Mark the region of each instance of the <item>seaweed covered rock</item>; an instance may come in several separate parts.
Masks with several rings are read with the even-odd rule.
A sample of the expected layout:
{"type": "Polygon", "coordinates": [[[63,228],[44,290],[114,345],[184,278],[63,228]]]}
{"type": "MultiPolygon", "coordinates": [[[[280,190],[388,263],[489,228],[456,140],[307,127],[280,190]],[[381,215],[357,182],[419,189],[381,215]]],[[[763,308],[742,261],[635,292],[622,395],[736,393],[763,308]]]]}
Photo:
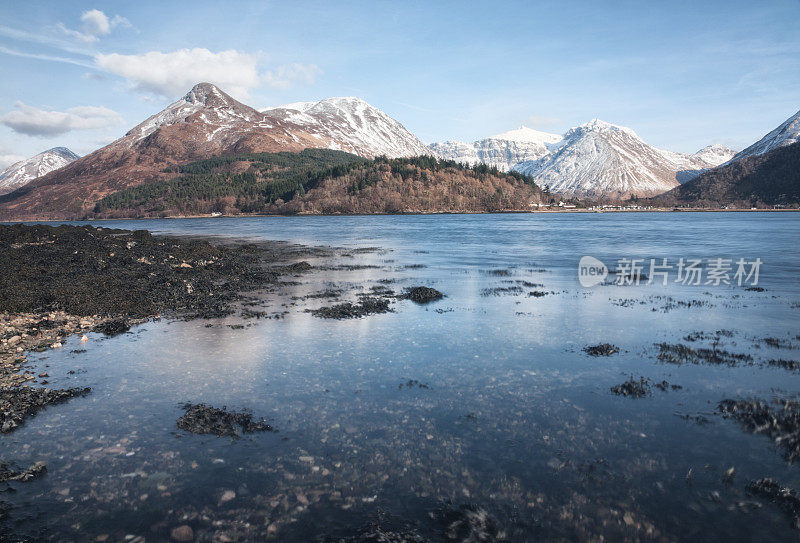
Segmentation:
{"type": "Polygon", "coordinates": [[[250,433],[275,430],[265,419],[253,420],[252,414],[248,412],[229,411],[224,407],[220,409],[202,404],[187,404],[183,405],[186,411],[184,415],[178,419],[177,424],[179,428],[197,434],[211,434],[219,436],[226,436],[237,437],[245,433],[250,433]]]}
{"type": "Polygon", "coordinates": [[[783,450],[783,457],[790,462],[794,462],[800,459],[800,402],[793,400],[776,400],[771,403],[761,400],[741,400],[725,399],[718,404],[718,410],[723,416],[734,419],[746,430],[751,433],[767,435],[779,447],[783,450]]]}
{"type": "Polygon", "coordinates": [[[611,344],[607,343],[592,346],[588,346],[583,349],[588,355],[597,357],[602,356],[611,356],[611,355],[619,352],[619,348],[611,344]]]}
{"type": "Polygon", "coordinates": [[[373,314],[384,313],[391,312],[389,301],[384,299],[373,297],[362,297],[358,303],[345,302],[337,305],[323,307],[315,310],[311,310],[312,315],[322,318],[333,319],[344,319],[359,318],[373,314]]]}
{"type": "Polygon", "coordinates": [[[5,433],[11,432],[21,425],[27,417],[33,416],[46,406],[61,403],[78,396],[84,396],[90,392],[91,388],[83,388],[77,387],[66,389],[53,389],[42,387],[38,388],[21,388],[6,390],[0,390],[0,432],[5,433]]]}
{"type": "Polygon", "coordinates": [[[791,517],[795,528],[800,529],[800,501],[795,490],[782,486],[774,480],[768,478],[764,478],[759,480],[750,482],[747,487],[747,491],[754,495],[758,496],[778,505],[785,513],[791,517]]]}
{"type": "Polygon", "coordinates": [[[15,467],[5,462],[0,462],[0,482],[17,481],[21,481],[26,482],[40,477],[47,471],[46,464],[40,461],[23,470],[16,469],[15,467]]]}
{"type": "Polygon", "coordinates": [[[445,295],[434,288],[423,286],[416,286],[414,287],[410,287],[405,289],[404,293],[397,297],[400,299],[406,299],[418,304],[425,304],[442,299],[445,295]]]}

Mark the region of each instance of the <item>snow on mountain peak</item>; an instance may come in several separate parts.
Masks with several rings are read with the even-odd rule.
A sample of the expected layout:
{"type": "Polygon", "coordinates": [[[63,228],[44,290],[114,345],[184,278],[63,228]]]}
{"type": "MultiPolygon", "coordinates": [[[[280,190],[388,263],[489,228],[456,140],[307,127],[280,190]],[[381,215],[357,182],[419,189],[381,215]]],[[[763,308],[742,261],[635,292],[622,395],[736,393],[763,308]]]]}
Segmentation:
{"type": "Polygon", "coordinates": [[[712,144],[701,149],[692,155],[691,156],[696,157],[706,162],[712,166],[717,166],[729,161],[736,153],[735,151],[722,144],[712,144]]]}
{"type": "Polygon", "coordinates": [[[25,160],[13,164],[0,172],[0,194],[13,191],[35,179],[64,166],[80,157],[65,147],[55,147],[25,160]]]}
{"type": "Polygon", "coordinates": [[[395,157],[414,156],[432,153],[425,145],[398,122],[382,111],[359,98],[349,96],[328,98],[315,102],[297,102],[277,107],[266,108],[261,110],[268,118],[274,118],[294,125],[326,142],[328,148],[340,150],[371,158],[380,155],[395,157]]]}
{"type": "Polygon", "coordinates": [[[234,100],[214,85],[206,82],[202,82],[195,85],[183,98],[184,101],[194,104],[213,105],[226,105],[231,104],[234,100]]]}
{"type": "Polygon", "coordinates": [[[565,135],[566,138],[570,133],[583,132],[592,132],[603,133],[616,131],[625,133],[633,137],[638,138],[638,135],[630,128],[614,124],[595,118],[588,122],[571,129],[565,135]]]}
{"type": "Polygon", "coordinates": [[[254,109],[239,102],[212,84],[203,82],[196,84],[189,92],[180,99],[174,102],[158,113],[152,116],[129,131],[125,136],[133,136],[128,143],[132,144],[143,139],[162,127],[185,122],[194,115],[200,113],[199,118],[195,119],[198,125],[205,124],[210,131],[208,137],[215,135],[217,129],[230,130],[239,123],[257,123],[264,119],[262,115],[254,109]]]}

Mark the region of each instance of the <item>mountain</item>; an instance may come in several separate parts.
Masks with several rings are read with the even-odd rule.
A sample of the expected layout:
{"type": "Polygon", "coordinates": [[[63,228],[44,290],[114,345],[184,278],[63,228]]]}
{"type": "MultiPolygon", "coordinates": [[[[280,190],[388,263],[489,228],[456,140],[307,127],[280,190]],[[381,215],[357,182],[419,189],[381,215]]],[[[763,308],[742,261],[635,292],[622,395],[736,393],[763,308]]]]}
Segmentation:
{"type": "Polygon", "coordinates": [[[649,204],[661,207],[678,206],[703,207],[715,207],[730,206],[743,208],[773,206],[799,207],[800,203],[800,141],[788,145],[778,146],[763,154],[755,154],[733,161],[704,173],[693,180],[670,191],[649,200],[649,204]]]}
{"type": "Polygon", "coordinates": [[[551,148],[561,140],[562,136],[539,131],[522,126],[517,129],[476,141],[471,144],[455,141],[449,141],[431,144],[429,148],[441,157],[468,164],[482,163],[496,167],[501,171],[508,171],[520,162],[537,160],[548,154],[551,148]]]}
{"type": "Polygon", "coordinates": [[[13,164],[0,172],[0,194],[10,192],[26,184],[32,180],[62,167],[79,158],[80,157],[66,147],[55,147],[22,161],[13,164]]]}
{"type": "Polygon", "coordinates": [[[114,192],[169,177],[167,167],[216,156],[246,153],[297,151],[307,148],[349,149],[365,156],[377,154],[401,155],[429,153],[428,149],[398,123],[378,110],[357,99],[331,99],[313,104],[293,105],[305,110],[286,108],[261,112],[234,99],[212,84],[200,83],[192,88],[186,95],[136,126],[121,138],[104,147],[28,184],[20,189],[0,197],[0,218],[13,219],[36,218],[57,218],[81,216],[92,209],[96,201],[114,192]]]}
{"type": "Polygon", "coordinates": [[[260,111],[270,118],[296,126],[305,132],[328,142],[324,147],[347,152],[368,158],[385,155],[391,158],[416,156],[431,154],[430,150],[401,124],[382,111],[356,97],[338,97],[325,99],[317,102],[299,102],[273,108],[265,108],[260,111]]]}
{"type": "Polygon", "coordinates": [[[532,176],[539,185],[566,196],[619,199],[634,196],[650,196],[664,192],[699,175],[701,172],[725,162],[733,156],[734,152],[721,145],[711,145],[693,154],[685,154],[657,149],[643,142],[632,129],[596,120],[571,129],[562,136],[538,131],[524,127],[469,144],[455,141],[433,144],[429,147],[441,156],[469,164],[481,162],[504,171],[512,169],[532,176]]]}
{"type": "Polygon", "coordinates": [[[733,158],[734,161],[753,156],[764,154],[779,147],[788,146],[800,141],[800,110],[797,113],[788,119],[775,129],[767,134],[762,139],[738,153],[733,158]]]}

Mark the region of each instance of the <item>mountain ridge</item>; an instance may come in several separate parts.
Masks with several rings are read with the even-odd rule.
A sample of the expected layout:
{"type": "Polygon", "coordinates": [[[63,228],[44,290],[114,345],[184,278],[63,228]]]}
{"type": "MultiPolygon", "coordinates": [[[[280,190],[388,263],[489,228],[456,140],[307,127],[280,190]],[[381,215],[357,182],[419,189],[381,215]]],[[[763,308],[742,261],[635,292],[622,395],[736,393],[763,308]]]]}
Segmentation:
{"type": "Polygon", "coordinates": [[[562,136],[538,131],[524,127],[468,144],[452,141],[431,144],[431,149],[446,158],[473,164],[479,161],[504,171],[512,169],[532,176],[540,186],[548,186],[553,192],[576,197],[623,199],[632,196],[650,196],[669,190],[706,170],[728,161],[735,153],[720,144],[710,145],[693,154],[686,154],[658,149],[645,143],[632,129],[596,119],[567,130],[562,136]]]}

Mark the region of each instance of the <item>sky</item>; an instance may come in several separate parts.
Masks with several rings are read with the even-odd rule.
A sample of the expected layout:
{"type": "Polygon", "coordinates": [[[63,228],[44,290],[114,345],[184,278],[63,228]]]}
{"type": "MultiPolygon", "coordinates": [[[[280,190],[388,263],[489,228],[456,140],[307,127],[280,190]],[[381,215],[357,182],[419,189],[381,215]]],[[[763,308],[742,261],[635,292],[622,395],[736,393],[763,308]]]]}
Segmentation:
{"type": "Polygon", "coordinates": [[[690,153],[715,142],[742,149],[800,110],[800,0],[611,1],[439,2],[190,1],[0,1],[0,167],[58,145],[83,155],[108,143],[186,93],[196,82],[210,81],[238,99],[256,108],[337,96],[357,96],[388,113],[426,143],[447,140],[471,141],[522,126],[558,133],[595,118],[632,128],[648,143],[664,149],[690,153]]]}

